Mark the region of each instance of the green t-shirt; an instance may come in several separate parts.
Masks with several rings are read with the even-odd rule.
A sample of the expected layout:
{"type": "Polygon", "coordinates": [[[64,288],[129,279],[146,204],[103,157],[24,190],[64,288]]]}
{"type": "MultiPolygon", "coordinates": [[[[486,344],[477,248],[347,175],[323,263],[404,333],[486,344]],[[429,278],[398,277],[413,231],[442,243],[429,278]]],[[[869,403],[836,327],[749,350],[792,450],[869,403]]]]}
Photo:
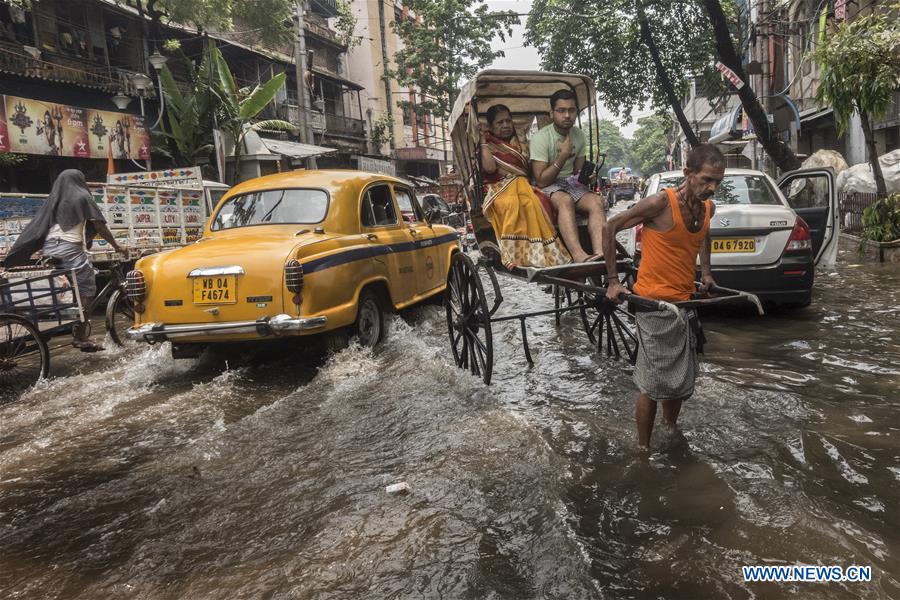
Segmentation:
{"type": "MultiPolygon", "coordinates": [[[[547,163],[548,165],[554,162],[560,153],[558,147],[563,138],[555,129],[552,122],[538,131],[530,141],[530,159],[547,163]]],[[[573,146],[573,152],[558,174],[557,179],[564,179],[573,174],[576,158],[586,156],[586,140],[582,131],[577,127],[572,126],[569,133],[573,146]]]]}

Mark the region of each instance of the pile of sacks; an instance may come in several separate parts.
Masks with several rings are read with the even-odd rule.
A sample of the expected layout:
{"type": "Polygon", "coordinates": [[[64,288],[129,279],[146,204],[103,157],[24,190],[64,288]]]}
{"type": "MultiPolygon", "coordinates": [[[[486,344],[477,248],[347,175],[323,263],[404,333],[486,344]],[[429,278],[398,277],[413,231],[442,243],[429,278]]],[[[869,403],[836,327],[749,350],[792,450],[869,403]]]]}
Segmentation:
{"type": "MultiPolygon", "coordinates": [[[[823,167],[830,167],[837,175],[836,182],[837,192],[844,192],[875,193],[877,190],[871,165],[867,162],[849,166],[839,153],[831,150],[819,150],[802,163],[802,168],[823,167]]],[[[900,148],[880,156],[879,160],[888,193],[900,193],[900,148]]]]}

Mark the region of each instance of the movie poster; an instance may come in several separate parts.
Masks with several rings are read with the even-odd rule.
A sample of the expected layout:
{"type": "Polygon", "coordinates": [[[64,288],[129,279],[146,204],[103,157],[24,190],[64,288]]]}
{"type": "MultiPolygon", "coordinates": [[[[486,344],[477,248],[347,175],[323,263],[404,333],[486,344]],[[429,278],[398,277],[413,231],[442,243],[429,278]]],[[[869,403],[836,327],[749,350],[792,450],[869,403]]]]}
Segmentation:
{"type": "Polygon", "coordinates": [[[108,158],[110,151],[114,159],[125,159],[146,160],[150,158],[150,136],[143,117],[127,114],[89,109],[7,95],[0,98],[0,151],[4,151],[51,156],[104,159],[108,158]]]}
{"type": "Polygon", "coordinates": [[[115,159],[123,159],[146,160],[150,158],[150,136],[143,117],[123,113],[95,110],[89,110],[90,147],[92,156],[96,158],[108,158],[111,149],[111,156],[115,159]]]}
{"type": "Polygon", "coordinates": [[[10,151],[10,144],[6,119],[5,96],[0,95],[0,152],[6,152],[10,151]]]}
{"type": "Polygon", "coordinates": [[[12,151],[21,153],[84,158],[91,158],[86,125],[87,109],[6,95],[5,99],[7,130],[11,136],[10,145],[12,151]]]}

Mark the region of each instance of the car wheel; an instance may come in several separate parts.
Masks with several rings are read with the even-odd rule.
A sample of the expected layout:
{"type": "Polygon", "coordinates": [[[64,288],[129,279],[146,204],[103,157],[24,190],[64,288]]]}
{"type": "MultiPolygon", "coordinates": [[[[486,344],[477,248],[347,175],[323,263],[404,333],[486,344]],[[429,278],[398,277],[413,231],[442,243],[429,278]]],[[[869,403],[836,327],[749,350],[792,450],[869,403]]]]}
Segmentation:
{"type": "Polygon", "coordinates": [[[360,345],[367,347],[374,347],[382,340],[385,328],[385,323],[384,314],[376,294],[369,290],[366,290],[361,293],[358,305],[357,318],[355,328],[360,345]]]}

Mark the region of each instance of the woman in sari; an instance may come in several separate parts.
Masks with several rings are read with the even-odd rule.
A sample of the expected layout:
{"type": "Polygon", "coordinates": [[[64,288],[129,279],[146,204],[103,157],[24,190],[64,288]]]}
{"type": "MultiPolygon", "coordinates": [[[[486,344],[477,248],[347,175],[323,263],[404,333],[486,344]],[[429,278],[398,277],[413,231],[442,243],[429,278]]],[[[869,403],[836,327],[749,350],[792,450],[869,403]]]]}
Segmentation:
{"type": "Polygon", "coordinates": [[[497,237],[502,261],[506,267],[548,267],[571,263],[572,259],[552,225],[552,206],[547,198],[538,190],[532,187],[528,179],[529,159],[527,147],[519,141],[514,128],[510,111],[505,105],[495,105],[487,110],[487,119],[490,130],[482,133],[480,154],[485,190],[483,212],[490,222],[497,237]]]}

